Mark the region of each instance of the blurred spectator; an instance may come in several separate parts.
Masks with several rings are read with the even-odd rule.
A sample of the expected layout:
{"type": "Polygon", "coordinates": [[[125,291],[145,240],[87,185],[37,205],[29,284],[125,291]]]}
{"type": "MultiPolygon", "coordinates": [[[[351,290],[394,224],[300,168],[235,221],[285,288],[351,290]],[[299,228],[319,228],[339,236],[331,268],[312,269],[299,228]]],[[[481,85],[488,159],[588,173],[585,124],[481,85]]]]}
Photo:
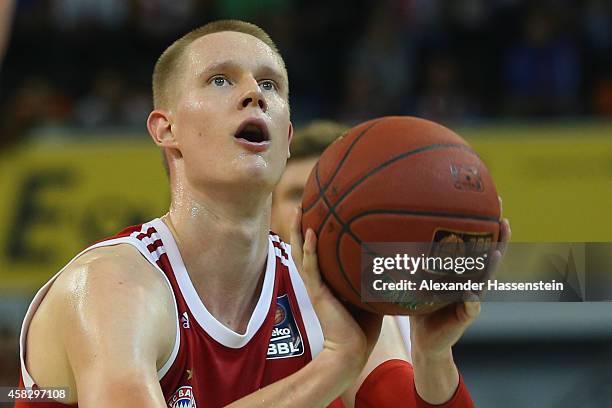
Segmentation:
{"type": "Polygon", "coordinates": [[[411,97],[412,85],[414,70],[414,46],[404,29],[402,22],[391,7],[387,8],[382,7],[375,10],[368,24],[364,37],[355,45],[347,67],[345,88],[346,92],[342,117],[346,122],[354,122],[376,116],[395,114],[399,114],[406,100],[411,97]]]}
{"type": "Polygon", "coordinates": [[[51,5],[51,12],[53,16],[55,25],[63,30],[76,29],[81,29],[85,30],[97,27],[111,29],[117,29],[126,21],[129,15],[129,2],[122,0],[52,0],[51,5]]]}
{"type": "Polygon", "coordinates": [[[75,120],[78,125],[86,127],[94,127],[119,125],[118,120],[120,116],[121,106],[123,96],[124,82],[117,72],[110,71],[101,72],[94,78],[92,86],[88,94],[79,100],[75,107],[75,120]]]}
{"type": "Polygon", "coordinates": [[[9,100],[3,110],[2,120],[0,128],[3,136],[0,140],[0,145],[7,145],[19,139],[31,129],[42,126],[54,126],[67,124],[71,114],[71,103],[69,99],[43,77],[31,77],[26,79],[9,100]]]}
{"type": "Polygon", "coordinates": [[[594,112],[599,115],[608,116],[612,116],[612,23],[612,2],[601,0],[591,0],[586,3],[583,18],[583,26],[587,48],[587,56],[591,63],[589,67],[591,78],[587,78],[586,84],[591,88],[588,91],[591,99],[590,104],[594,112]]]}
{"type": "Polygon", "coordinates": [[[128,88],[128,90],[122,102],[120,115],[121,121],[125,126],[145,128],[147,118],[152,108],[152,104],[150,92],[148,88],[133,86],[128,88]]]}
{"type": "MultiPolygon", "coordinates": [[[[25,133],[33,126],[51,124],[76,126],[143,125],[150,102],[150,73],[156,57],[175,36],[212,19],[226,17],[247,19],[264,27],[277,42],[290,70],[293,119],[298,122],[321,116],[341,119],[350,123],[380,115],[415,113],[443,121],[459,121],[475,117],[494,118],[509,114],[518,117],[545,115],[610,115],[610,73],[612,69],[612,2],[604,0],[532,0],[387,0],[375,3],[355,0],[350,7],[335,0],[196,1],[128,0],[22,0],[17,3],[12,41],[2,69],[0,101],[3,111],[3,140],[25,133]],[[112,67],[112,73],[98,70],[100,66],[112,67]]],[[[0,19],[9,16],[0,9],[0,19]]],[[[0,33],[0,56],[2,51],[2,37],[0,33]]]]}
{"type": "Polygon", "coordinates": [[[599,115],[603,116],[612,117],[612,73],[598,81],[594,90],[594,98],[595,112],[599,115]]]}
{"type": "Polygon", "coordinates": [[[460,78],[460,74],[454,60],[446,56],[441,56],[432,60],[427,64],[426,77],[425,82],[426,86],[420,94],[420,98],[417,104],[417,114],[422,117],[432,120],[444,123],[453,122],[459,122],[477,115],[478,109],[475,102],[469,95],[466,90],[461,87],[460,78]]]}
{"type": "Polygon", "coordinates": [[[442,0],[404,0],[403,3],[405,13],[411,24],[415,26],[416,31],[424,33],[435,31],[437,27],[440,27],[443,7],[442,0]]]}
{"type": "Polygon", "coordinates": [[[193,0],[170,1],[162,0],[136,0],[137,7],[135,12],[139,27],[144,32],[148,34],[157,36],[170,35],[178,31],[189,30],[189,25],[193,20],[197,1],[193,0]]]}
{"type": "Polygon", "coordinates": [[[612,45],[612,2],[603,0],[591,0],[586,2],[584,14],[584,26],[589,45],[601,52],[609,52],[612,45]]]}
{"type": "Polygon", "coordinates": [[[581,78],[580,57],[570,27],[566,26],[564,31],[560,30],[562,22],[558,16],[558,12],[534,8],[529,13],[525,22],[522,38],[507,51],[505,61],[506,66],[505,79],[507,99],[507,112],[512,115],[547,115],[570,114],[578,111],[578,107],[581,78]]]}
{"type": "Polygon", "coordinates": [[[465,28],[475,30],[481,28],[489,17],[493,2],[489,0],[456,0],[449,3],[451,19],[455,24],[465,28]]]}
{"type": "Polygon", "coordinates": [[[311,121],[303,127],[296,129],[290,147],[291,155],[287,162],[286,168],[273,193],[272,205],[271,230],[278,234],[284,241],[290,239],[290,223],[297,207],[301,204],[303,193],[308,177],[323,151],[335,140],[349,129],[345,125],[332,121],[319,119],[311,121]]]}
{"type": "Polygon", "coordinates": [[[255,2],[250,0],[226,0],[222,1],[216,1],[215,6],[216,10],[220,18],[236,18],[233,16],[241,16],[246,19],[250,20],[255,19],[259,20],[265,18],[265,14],[280,14],[285,12],[293,5],[294,1],[292,0],[259,0],[255,2]]]}
{"type": "Polygon", "coordinates": [[[128,126],[132,127],[143,126],[152,107],[150,91],[136,85],[127,85],[126,80],[117,72],[113,70],[103,70],[95,75],[90,91],[75,104],[74,119],[77,125],[88,128],[119,126],[128,126]]]}

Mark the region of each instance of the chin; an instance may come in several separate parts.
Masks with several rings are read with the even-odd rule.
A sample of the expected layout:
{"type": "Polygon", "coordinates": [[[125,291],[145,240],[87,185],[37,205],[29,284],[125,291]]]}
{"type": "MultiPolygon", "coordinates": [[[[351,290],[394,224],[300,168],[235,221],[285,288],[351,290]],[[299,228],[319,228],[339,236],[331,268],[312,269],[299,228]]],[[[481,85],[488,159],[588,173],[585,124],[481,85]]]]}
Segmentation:
{"type": "Polygon", "coordinates": [[[272,190],[277,182],[278,176],[277,172],[265,161],[261,160],[261,161],[246,163],[245,162],[241,163],[237,172],[238,176],[238,183],[246,187],[251,186],[261,188],[267,192],[272,190]]]}

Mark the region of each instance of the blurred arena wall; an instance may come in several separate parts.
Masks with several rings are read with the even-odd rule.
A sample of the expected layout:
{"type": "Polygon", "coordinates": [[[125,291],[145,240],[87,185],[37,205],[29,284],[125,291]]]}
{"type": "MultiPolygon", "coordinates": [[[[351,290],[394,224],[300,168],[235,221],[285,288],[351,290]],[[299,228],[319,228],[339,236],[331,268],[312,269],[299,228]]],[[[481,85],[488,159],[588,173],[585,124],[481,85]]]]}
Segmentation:
{"type": "MultiPolygon", "coordinates": [[[[31,291],[39,287],[63,265],[90,243],[114,234],[123,228],[163,214],[167,209],[169,198],[168,183],[161,164],[161,154],[145,134],[105,134],[103,138],[68,130],[66,135],[48,136],[0,153],[0,197],[10,198],[0,201],[0,287],[12,290],[31,291]]],[[[608,216],[612,200],[612,125],[589,124],[525,125],[494,125],[461,128],[458,132],[466,137],[490,169],[503,200],[504,215],[512,220],[513,242],[608,241],[612,230],[612,217],[608,216]]]]}
{"type": "MultiPolygon", "coordinates": [[[[12,28],[7,10],[12,0],[0,0],[0,52],[7,45],[0,73],[0,385],[15,385],[18,377],[18,333],[27,306],[35,290],[85,246],[126,226],[164,214],[170,197],[160,153],[146,135],[145,120],[150,108],[150,79],[154,61],[171,42],[190,29],[218,18],[241,18],[263,26],[275,39],[286,61],[290,77],[292,118],[296,127],[320,117],[353,124],[382,115],[416,115],[446,124],[468,140],[490,168],[503,200],[504,214],[511,220],[514,242],[543,241],[612,241],[612,2],[604,0],[389,0],[374,1],[304,0],[96,0],[16,0],[12,28]]],[[[612,302],[590,303],[484,303],[481,316],[454,348],[456,360],[478,408],[603,408],[612,402],[612,302]]]]}

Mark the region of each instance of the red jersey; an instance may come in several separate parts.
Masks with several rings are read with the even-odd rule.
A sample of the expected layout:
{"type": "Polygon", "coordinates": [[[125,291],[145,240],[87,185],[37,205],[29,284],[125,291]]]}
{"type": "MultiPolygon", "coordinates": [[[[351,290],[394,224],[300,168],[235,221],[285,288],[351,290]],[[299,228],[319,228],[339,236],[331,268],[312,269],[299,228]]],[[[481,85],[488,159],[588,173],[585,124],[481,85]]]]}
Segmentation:
{"type": "MultiPolygon", "coordinates": [[[[174,347],[170,357],[158,371],[158,378],[168,407],[222,407],[294,373],[307,364],[323,349],[323,333],[300,276],[291,257],[290,247],[273,234],[269,235],[267,263],[261,293],[244,335],[236,333],[216,320],[201,301],[188,274],[175,241],[168,227],[158,218],[150,222],[128,228],[112,238],[96,243],[75,257],[95,248],[120,244],[131,244],[162,274],[171,290],[175,305],[176,330],[174,347]]],[[[20,338],[21,386],[34,387],[36,382],[29,374],[25,364],[26,338],[31,318],[60,271],[37,293],[26,314],[20,338]]],[[[15,406],[41,408],[41,403],[18,402],[15,406]]],[[[49,408],[67,407],[63,404],[55,402],[44,405],[49,408]]]]}

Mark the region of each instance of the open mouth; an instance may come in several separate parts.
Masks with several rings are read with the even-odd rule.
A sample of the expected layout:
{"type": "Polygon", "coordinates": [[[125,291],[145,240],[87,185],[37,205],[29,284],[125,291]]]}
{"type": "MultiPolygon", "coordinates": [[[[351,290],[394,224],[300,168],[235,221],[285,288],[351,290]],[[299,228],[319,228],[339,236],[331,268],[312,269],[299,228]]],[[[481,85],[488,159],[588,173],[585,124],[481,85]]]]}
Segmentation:
{"type": "Polygon", "coordinates": [[[243,139],[248,142],[253,143],[263,143],[269,141],[269,137],[268,133],[267,128],[264,123],[261,123],[257,121],[247,121],[242,124],[239,128],[234,137],[238,139],[243,139]]]}

